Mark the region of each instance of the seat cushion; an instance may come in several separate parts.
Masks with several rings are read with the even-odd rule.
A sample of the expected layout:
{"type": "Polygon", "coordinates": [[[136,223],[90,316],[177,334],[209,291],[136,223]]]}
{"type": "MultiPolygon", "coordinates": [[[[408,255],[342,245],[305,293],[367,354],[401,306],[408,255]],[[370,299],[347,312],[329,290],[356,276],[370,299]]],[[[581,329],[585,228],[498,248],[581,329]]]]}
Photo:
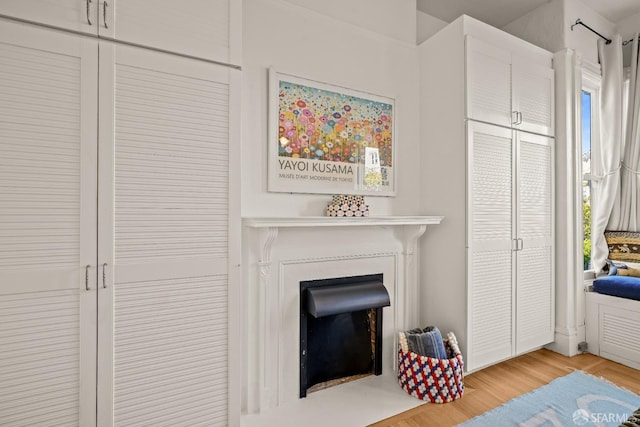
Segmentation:
{"type": "Polygon", "coordinates": [[[593,284],[593,290],[599,293],[614,296],[636,300],[640,300],[640,278],[637,277],[613,275],[615,276],[604,276],[595,280],[593,284]]]}

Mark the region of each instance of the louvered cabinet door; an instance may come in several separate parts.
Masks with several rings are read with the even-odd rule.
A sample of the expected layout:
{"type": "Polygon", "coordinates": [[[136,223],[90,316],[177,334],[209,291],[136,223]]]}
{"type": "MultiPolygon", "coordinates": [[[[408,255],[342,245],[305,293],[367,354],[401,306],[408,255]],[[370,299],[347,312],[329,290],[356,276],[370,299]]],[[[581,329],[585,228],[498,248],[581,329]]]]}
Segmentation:
{"type": "Polygon", "coordinates": [[[178,53],[228,63],[239,63],[239,58],[232,57],[236,53],[231,51],[237,46],[237,28],[241,23],[241,2],[233,0],[113,0],[111,7],[100,7],[100,22],[98,26],[100,35],[118,40],[178,53]],[[106,27],[102,21],[104,13],[106,13],[106,27]]]}
{"type": "Polygon", "coordinates": [[[512,126],[511,71],[511,53],[507,50],[496,47],[469,36],[466,36],[466,118],[508,127],[512,126]]]}
{"type": "Polygon", "coordinates": [[[100,136],[99,261],[105,268],[105,281],[99,295],[99,384],[98,415],[99,425],[131,426],[136,425],[171,426],[182,425],[227,426],[228,341],[227,308],[229,105],[229,69],[198,61],[126,47],[101,44],[100,136]]]}
{"type": "Polygon", "coordinates": [[[513,237],[512,222],[514,185],[513,174],[514,155],[511,130],[480,123],[467,122],[468,138],[468,225],[467,272],[468,311],[467,315],[468,331],[466,369],[474,370],[510,357],[513,352],[513,260],[512,241],[513,237]]]}
{"type": "Polygon", "coordinates": [[[0,426],[95,425],[96,322],[96,200],[97,45],[94,41],[12,23],[0,22],[0,426]]]}
{"type": "Polygon", "coordinates": [[[98,1],[76,0],[2,0],[0,3],[0,15],[16,18],[32,22],[39,23],[69,30],[93,34],[97,34],[97,23],[98,1]]]}
{"type": "Polygon", "coordinates": [[[534,64],[514,55],[512,69],[513,110],[521,112],[521,123],[516,127],[524,131],[553,136],[554,132],[554,69],[534,64]]]}
{"type": "Polygon", "coordinates": [[[516,352],[521,353],[537,348],[554,340],[555,310],[554,296],[553,213],[553,138],[521,132],[517,132],[518,136],[519,165],[518,174],[517,234],[522,240],[522,250],[517,252],[516,307],[516,352]]]}

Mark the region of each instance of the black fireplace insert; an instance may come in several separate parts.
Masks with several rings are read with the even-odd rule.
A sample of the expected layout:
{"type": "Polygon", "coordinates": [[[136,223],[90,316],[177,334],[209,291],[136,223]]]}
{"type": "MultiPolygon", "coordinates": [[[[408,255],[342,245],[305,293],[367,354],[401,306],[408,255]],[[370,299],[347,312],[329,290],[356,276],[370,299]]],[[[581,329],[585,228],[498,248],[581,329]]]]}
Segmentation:
{"type": "Polygon", "coordinates": [[[381,375],[382,371],[382,307],[390,305],[389,295],[383,284],[382,274],[369,275],[300,282],[300,397],[306,397],[308,389],[314,385],[338,379],[365,374],[381,375]]]}

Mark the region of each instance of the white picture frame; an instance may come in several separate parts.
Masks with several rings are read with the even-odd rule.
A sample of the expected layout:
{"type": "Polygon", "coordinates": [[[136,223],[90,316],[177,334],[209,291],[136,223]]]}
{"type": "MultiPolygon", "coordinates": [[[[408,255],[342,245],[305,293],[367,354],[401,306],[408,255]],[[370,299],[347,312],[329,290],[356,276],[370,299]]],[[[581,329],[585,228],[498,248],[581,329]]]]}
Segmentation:
{"type": "Polygon", "coordinates": [[[270,67],[269,74],[268,189],[272,192],[369,195],[376,196],[395,196],[396,190],[395,162],[396,156],[395,125],[395,99],[324,83],[279,72],[270,67]]]}

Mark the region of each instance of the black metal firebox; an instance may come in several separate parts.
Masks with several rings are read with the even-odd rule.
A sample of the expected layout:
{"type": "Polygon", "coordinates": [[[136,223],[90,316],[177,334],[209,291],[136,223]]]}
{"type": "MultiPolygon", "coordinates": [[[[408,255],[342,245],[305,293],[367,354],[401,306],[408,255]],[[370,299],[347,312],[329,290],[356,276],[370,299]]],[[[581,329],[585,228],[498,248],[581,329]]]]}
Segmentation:
{"type": "Polygon", "coordinates": [[[374,274],[361,276],[300,282],[300,397],[306,397],[308,389],[314,385],[328,381],[363,374],[381,375],[382,371],[382,307],[391,305],[389,296],[383,284],[383,274],[374,274]]]}

